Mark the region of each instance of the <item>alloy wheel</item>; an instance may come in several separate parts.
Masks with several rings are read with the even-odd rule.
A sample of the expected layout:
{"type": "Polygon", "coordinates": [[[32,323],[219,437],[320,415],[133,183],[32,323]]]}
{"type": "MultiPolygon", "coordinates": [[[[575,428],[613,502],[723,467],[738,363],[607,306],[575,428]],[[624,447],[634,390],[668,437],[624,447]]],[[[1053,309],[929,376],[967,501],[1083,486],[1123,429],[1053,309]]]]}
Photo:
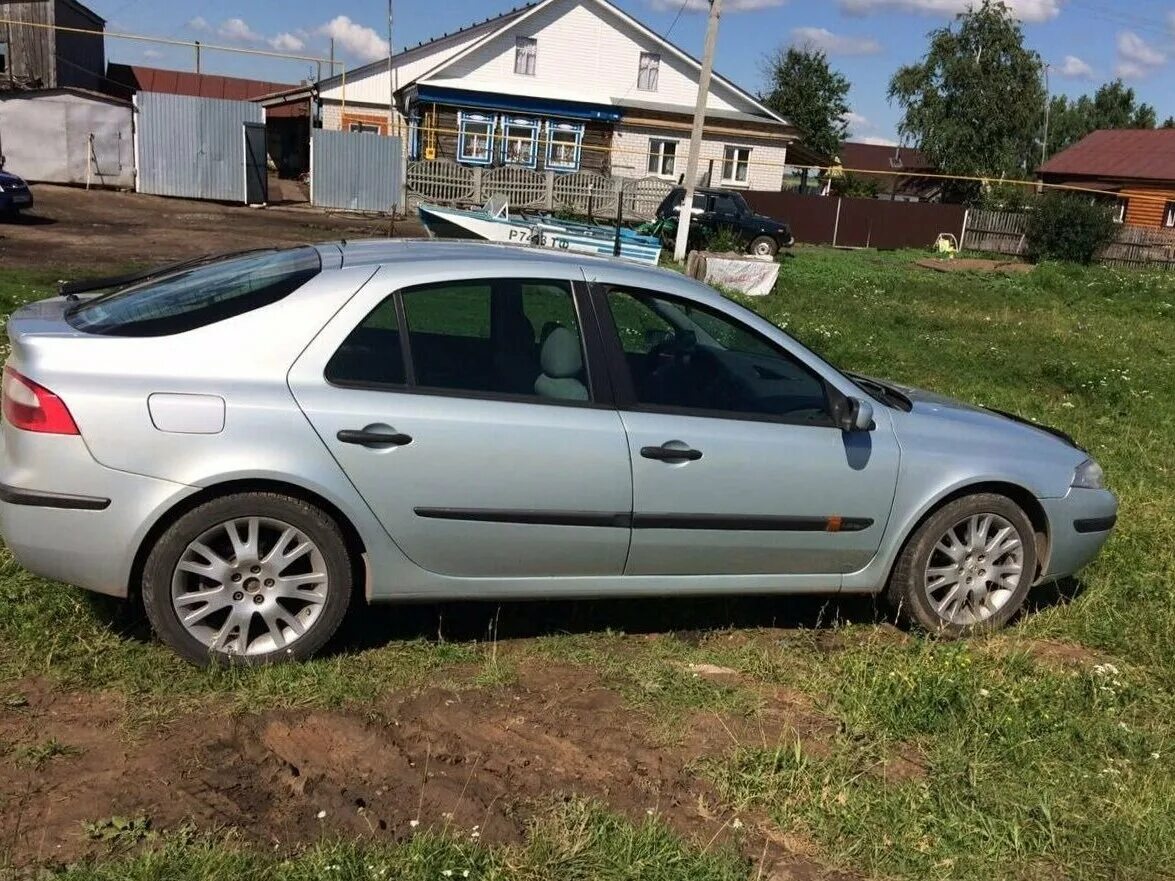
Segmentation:
{"type": "Polygon", "coordinates": [[[267,517],[245,517],[225,521],[209,529],[187,545],[174,570],[171,586],[172,606],[182,627],[211,651],[231,655],[258,655],[286,649],[311,629],[324,609],[330,586],[325,559],[320,549],[304,532],[281,520],[267,517]]]}
{"type": "Polygon", "coordinates": [[[1010,600],[1015,593],[1023,576],[1024,556],[1023,540],[1013,524],[999,514],[981,513],[969,516],[950,527],[934,545],[927,561],[924,578],[925,594],[936,614],[947,625],[970,625],[986,621],[1010,600]]]}

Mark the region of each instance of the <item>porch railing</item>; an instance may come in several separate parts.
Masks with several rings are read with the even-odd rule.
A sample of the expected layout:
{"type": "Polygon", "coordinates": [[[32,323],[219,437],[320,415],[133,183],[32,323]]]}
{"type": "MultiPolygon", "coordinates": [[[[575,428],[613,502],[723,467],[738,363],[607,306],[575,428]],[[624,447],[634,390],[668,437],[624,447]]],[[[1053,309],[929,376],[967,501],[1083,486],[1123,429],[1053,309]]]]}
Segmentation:
{"type": "Polygon", "coordinates": [[[444,160],[408,162],[406,186],[411,203],[430,202],[455,205],[482,205],[492,196],[505,196],[512,207],[520,209],[562,211],[601,218],[616,217],[618,199],[623,192],[622,216],[627,220],[647,220],[652,218],[658,206],[674,185],[660,178],[621,178],[589,172],[561,173],[506,166],[486,169],[466,166],[444,160]]]}

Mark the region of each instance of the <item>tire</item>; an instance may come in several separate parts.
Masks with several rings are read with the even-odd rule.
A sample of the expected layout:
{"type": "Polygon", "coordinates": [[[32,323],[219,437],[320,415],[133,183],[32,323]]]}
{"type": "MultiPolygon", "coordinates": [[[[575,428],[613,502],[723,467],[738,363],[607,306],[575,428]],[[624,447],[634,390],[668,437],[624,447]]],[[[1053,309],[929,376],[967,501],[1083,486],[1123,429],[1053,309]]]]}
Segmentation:
{"type": "Polygon", "coordinates": [[[144,569],[142,591],[144,608],[156,635],[186,660],[200,666],[221,663],[259,665],[310,658],[328,642],[343,621],[353,590],[353,568],[342,532],[332,518],[312,504],[276,493],[250,492],[213,499],[182,516],[161,535],[149,553],[144,569]]]}
{"type": "Polygon", "coordinates": [[[1035,530],[1026,513],[1006,496],[984,493],[954,500],[932,514],[907,541],[892,571],[886,592],[900,619],[923,630],[953,639],[998,629],[1008,623],[1021,608],[1035,578],[1037,563],[1035,530]],[[978,541],[970,538],[973,534],[987,537],[978,541]]]}
{"type": "Polygon", "coordinates": [[[774,239],[769,236],[758,236],[750,242],[748,249],[748,253],[760,257],[770,257],[774,258],[779,249],[778,243],[774,239]]]}

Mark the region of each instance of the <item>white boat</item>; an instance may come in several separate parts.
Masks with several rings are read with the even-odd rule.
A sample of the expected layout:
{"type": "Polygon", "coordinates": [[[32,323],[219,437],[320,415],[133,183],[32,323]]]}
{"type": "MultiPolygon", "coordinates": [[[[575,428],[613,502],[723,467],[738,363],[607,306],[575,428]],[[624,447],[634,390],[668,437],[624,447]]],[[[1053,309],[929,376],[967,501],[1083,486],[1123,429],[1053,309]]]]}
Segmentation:
{"type": "MultiPolygon", "coordinates": [[[[616,228],[566,221],[543,215],[511,214],[505,197],[495,196],[481,210],[469,210],[429,204],[420,205],[417,212],[431,236],[441,238],[476,239],[614,257],[617,238],[616,228]]],[[[640,234],[622,227],[619,232],[620,258],[657,266],[662,245],[657,237],[640,234]]]]}

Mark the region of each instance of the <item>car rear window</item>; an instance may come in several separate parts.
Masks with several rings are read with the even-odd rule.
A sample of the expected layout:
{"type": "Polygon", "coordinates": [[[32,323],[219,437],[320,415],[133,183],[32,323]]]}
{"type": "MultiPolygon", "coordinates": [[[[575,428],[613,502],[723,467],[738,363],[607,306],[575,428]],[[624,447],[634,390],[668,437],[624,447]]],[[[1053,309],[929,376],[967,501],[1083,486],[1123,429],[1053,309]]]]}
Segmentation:
{"type": "Polygon", "coordinates": [[[321,272],[321,260],[317,250],[311,247],[299,247],[294,249],[257,251],[213,260],[82,302],[67,313],[67,319],[74,328],[90,333],[119,336],[164,336],[183,332],[224,320],[281,300],[321,272]]]}

